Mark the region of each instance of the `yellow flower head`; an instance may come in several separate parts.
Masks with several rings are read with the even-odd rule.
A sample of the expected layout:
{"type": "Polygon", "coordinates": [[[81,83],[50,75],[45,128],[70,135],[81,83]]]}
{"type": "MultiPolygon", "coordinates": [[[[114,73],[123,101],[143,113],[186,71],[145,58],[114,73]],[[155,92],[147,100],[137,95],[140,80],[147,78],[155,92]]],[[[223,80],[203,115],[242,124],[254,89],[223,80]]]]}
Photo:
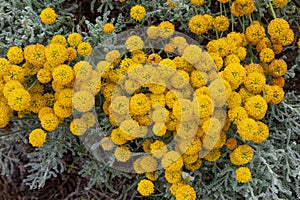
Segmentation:
{"type": "Polygon", "coordinates": [[[7,75],[8,70],[10,65],[10,62],[5,58],[0,58],[0,76],[7,75]]]}
{"type": "Polygon", "coordinates": [[[236,148],[237,146],[237,142],[235,138],[231,138],[227,139],[226,143],[226,147],[230,150],[232,150],[236,148]]]}
{"type": "Polygon", "coordinates": [[[180,182],[182,178],[181,172],[179,171],[173,171],[165,170],[165,178],[167,181],[168,182],[172,184],[174,184],[180,182]]]}
{"type": "Polygon", "coordinates": [[[106,23],[103,27],[104,32],[108,34],[112,34],[110,33],[114,32],[114,25],[110,23],[106,23]]]}
{"type": "Polygon", "coordinates": [[[41,129],[34,129],[34,130],[30,132],[29,137],[29,143],[34,147],[40,147],[45,143],[46,139],[46,133],[41,129]]]}
{"type": "Polygon", "coordinates": [[[143,196],[149,196],[154,193],[154,184],[149,180],[143,179],[145,180],[141,180],[138,184],[137,191],[143,196]]]}
{"type": "Polygon", "coordinates": [[[283,76],[286,72],[287,70],[287,65],[285,61],[281,59],[275,60],[273,60],[270,64],[268,70],[269,68],[269,72],[272,76],[277,77],[283,76]]]}
{"type": "Polygon", "coordinates": [[[144,47],[144,43],[141,37],[135,35],[128,37],[128,38],[125,43],[127,49],[132,52],[135,51],[140,50],[144,47]]]}
{"type": "Polygon", "coordinates": [[[81,56],[86,57],[90,55],[92,51],[92,46],[87,42],[81,42],[77,47],[78,54],[81,56]]]}
{"type": "Polygon", "coordinates": [[[76,48],[82,41],[82,36],[78,33],[72,33],[68,36],[67,40],[70,46],[76,48]]]}
{"type": "Polygon", "coordinates": [[[248,118],[246,118],[242,120],[237,124],[237,131],[241,138],[245,140],[251,140],[253,139],[255,134],[257,134],[258,130],[258,126],[254,119],[248,118]]]}
{"type": "Polygon", "coordinates": [[[234,5],[235,10],[238,14],[242,16],[247,14],[251,14],[254,10],[254,0],[235,0],[234,5]]]}
{"type": "Polygon", "coordinates": [[[149,98],[145,94],[139,93],[141,94],[136,94],[130,98],[129,106],[130,110],[130,113],[134,115],[142,115],[148,113],[151,107],[151,102],[149,98]]]}
{"type": "Polygon", "coordinates": [[[8,104],[12,109],[18,111],[22,111],[29,108],[31,101],[31,97],[28,91],[22,88],[19,88],[12,90],[7,98],[8,104]]]}
{"type": "Polygon", "coordinates": [[[202,15],[195,15],[197,16],[193,16],[189,21],[188,26],[191,32],[197,34],[203,34],[207,32],[208,32],[208,31],[210,27],[210,25],[207,19],[202,15]]]}
{"type": "Polygon", "coordinates": [[[133,6],[130,10],[130,17],[137,21],[141,21],[144,17],[146,13],[146,9],[142,6],[140,5],[137,5],[133,6]]]}
{"type": "Polygon", "coordinates": [[[232,88],[233,89],[239,88],[238,87],[239,85],[243,83],[246,76],[246,71],[244,67],[241,64],[237,63],[234,63],[227,65],[223,72],[223,76],[230,84],[232,88]]]}
{"type": "Polygon", "coordinates": [[[20,64],[23,60],[24,58],[22,49],[16,46],[11,47],[9,48],[7,53],[7,57],[10,62],[14,64],[20,64]]]}
{"type": "Polygon", "coordinates": [[[275,7],[279,8],[283,8],[284,6],[288,4],[288,0],[272,0],[272,2],[275,6],[275,7]]]}
{"type": "Polygon", "coordinates": [[[219,149],[216,149],[209,151],[209,153],[205,155],[207,156],[204,157],[204,159],[211,162],[215,162],[216,161],[220,158],[221,154],[220,150],[219,149]]]}
{"type": "Polygon", "coordinates": [[[247,27],[246,31],[246,35],[245,35],[248,41],[254,45],[255,45],[262,39],[266,36],[264,27],[259,24],[253,24],[248,27],[247,27]]]}
{"type": "Polygon", "coordinates": [[[246,145],[241,145],[237,147],[234,151],[230,153],[230,161],[235,165],[244,165],[252,161],[254,155],[254,151],[249,145],[245,144],[246,145]]]}
{"type": "Polygon", "coordinates": [[[271,100],[269,102],[272,104],[278,104],[283,100],[285,92],[284,94],[284,92],[282,88],[276,85],[273,85],[271,86],[272,88],[273,93],[272,91],[273,96],[271,100]]]}
{"type": "Polygon", "coordinates": [[[238,124],[242,119],[248,118],[248,114],[246,110],[243,107],[239,106],[238,106],[233,108],[228,111],[228,116],[231,122],[236,123],[234,124],[238,124]]]}
{"type": "Polygon", "coordinates": [[[157,158],[160,158],[167,153],[167,148],[166,144],[163,141],[157,140],[155,142],[151,143],[150,147],[152,155],[157,158]]]}
{"type": "Polygon", "coordinates": [[[94,96],[89,92],[85,91],[79,91],[75,93],[74,92],[73,99],[73,104],[74,108],[80,112],[86,112],[91,110],[95,104],[94,96]]]}
{"type": "Polygon", "coordinates": [[[69,47],[68,49],[67,47],[68,61],[71,61],[75,60],[77,56],[77,52],[75,48],[71,47],[69,47]]]}
{"type": "Polygon", "coordinates": [[[46,61],[45,51],[45,47],[44,46],[40,44],[35,44],[37,45],[30,45],[25,47],[24,50],[24,57],[26,61],[35,66],[42,66],[46,61]]]}
{"type": "Polygon", "coordinates": [[[68,55],[67,50],[64,45],[57,43],[51,43],[45,48],[45,52],[46,60],[54,64],[54,65],[58,65],[63,63],[68,59],[68,55]]]}
{"type": "Polygon", "coordinates": [[[53,24],[55,23],[57,18],[57,14],[55,13],[54,9],[50,8],[45,8],[47,9],[42,10],[40,16],[41,21],[45,24],[53,24]]]}
{"type": "Polygon", "coordinates": [[[190,0],[191,4],[195,6],[202,6],[200,5],[204,4],[204,0],[190,0]]]}
{"type": "Polygon", "coordinates": [[[285,19],[279,18],[274,18],[268,25],[268,32],[272,38],[276,38],[278,39],[282,37],[286,34],[287,30],[291,29],[289,24],[285,19]]]}
{"type": "Polygon", "coordinates": [[[164,21],[162,22],[158,25],[159,31],[158,35],[162,38],[166,39],[167,38],[171,37],[174,33],[175,27],[171,22],[167,21],[164,21]]]}
{"type": "Polygon", "coordinates": [[[152,156],[151,155],[147,155],[147,156],[142,157],[139,164],[141,168],[142,168],[144,172],[152,172],[157,170],[157,168],[158,164],[156,159],[152,156]]]}
{"type": "Polygon", "coordinates": [[[74,78],[74,74],[73,70],[70,66],[63,64],[54,68],[52,73],[53,79],[53,80],[61,85],[65,85],[71,82],[74,78]]]}
{"type": "Polygon", "coordinates": [[[239,168],[235,171],[236,175],[236,180],[240,183],[246,183],[250,181],[251,177],[251,172],[249,168],[247,167],[241,167],[239,168]]]}
{"type": "Polygon", "coordinates": [[[117,147],[114,154],[116,159],[120,162],[127,162],[131,157],[131,152],[129,148],[124,146],[121,146],[117,147]]]}
{"type": "Polygon", "coordinates": [[[164,155],[161,162],[164,169],[167,170],[173,171],[180,170],[182,168],[183,164],[183,160],[181,156],[178,152],[174,151],[170,151],[164,155]]]}
{"type": "Polygon", "coordinates": [[[184,184],[184,185],[179,188],[178,189],[176,192],[176,196],[175,194],[176,200],[196,200],[197,196],[196,197],[196,193],[193,187],[184,184]]]}
{"type": "Polygon", "coordinates": [[[254,134],[254,138],[253,136],[252,141],[256,143],[260,143],[264,141],[268,138],[269,132],[268,126],[262,122],[259,122],[258,120],[257,124],[258,126],[258,130],[256,134],[254,134]]]}
{"type": "Polygon", "coordinates": [[[37,79],[38,79],[40,83],[45,83],[43,84],[48,83],[52,80],[52,74],[50,70],[43,68],[39,70],[37,74],[37,79]]]}
{"type": "Polygon", "coordinates": [[[266,84],[266,78],[264,74],[258,72],[255,72],[248,74],[245,79],[244,84],[247,90],[252,93],[255,94],[257,94],[261,92],[265,86],[266,84]]]}
{"type": "Polygon", "coordinates": [[[227,30],[228,30],[230,23],[227,17],[223,15],[219,16],[218,16],[214,19],[213,24],[214,28],[219,32],[223,32],[227,30]]]}
{"type": "Polygon", "coordinates": [[[58,43],[64,46],[65,46],[67,42],[66,38],[62,35],[54,35],[51,40],[51,43],[58,43]]]}
{"type": "Polygon", "coordinates": [[[42,128],[48,131],[54,131],[57,127],[59,125],[59,121],[58,117],[54,114],[52,113],[50,113],[43,115],[40,120],[42,121],[41,122],[42,128]]]}
{"type": "Polygon", "coordinates": [[[87,125],[84,120],[76,118],[72,120],[70,124],[70,130],[72,134],[78,136],[82,135],[86,132],[87,128],[87,125]]]}

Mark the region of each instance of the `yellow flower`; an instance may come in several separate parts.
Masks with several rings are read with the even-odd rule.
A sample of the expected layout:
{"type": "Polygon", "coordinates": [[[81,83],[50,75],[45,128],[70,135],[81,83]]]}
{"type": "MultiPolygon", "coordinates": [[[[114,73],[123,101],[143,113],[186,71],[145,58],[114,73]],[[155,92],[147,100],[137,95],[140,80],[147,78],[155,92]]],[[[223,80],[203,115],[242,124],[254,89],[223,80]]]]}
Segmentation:
{"type": "Polygon", "coordinates": [[[128,37],[128,38],[125,43],[127,49],[132,52],[135,51],[140,50],[144,47],[144,43],[141,37],[135,35],[128,37]]]}
{"type": "Polygon", "coordinates": [[[200,55],[202,54],[202,50],[199,46],[195,45],[190,45],[185,48],[182,56],[185,60],[191,64],[195,65],[196,64],[202,59],[200,55]]]}
{"type": "Polygon", "coordinates": [[[41,84],[42,83],[45,84],[45,83],[49,83],[52,79],[52,74],[50,70],[43,68],[39,70],[37,74],[37,78],[41,84]]]}
{"type": "Polygon", "coordinates": [[[40,120],[42,121],[41,122],[42,128],[48,131],[54,131],[57,127],[59,125],[59,121],[58,117],[54,114],[52,113],[50,113],[43,115],[40,120]]]}
{"type": "Polygon", "coordinates": [[[233,124],[238,124],[242,119],[247,118],[248,118],[248,114],[246,110],[242,107],[240,106],[236,106],[238,107],[235,107],[231,109],[229,109],[228,114],[228,116],[231,122],[235,123],[233,124]]]}
{"type": "Polygon", "coordinates": [[[168,183],[174,184],[180,182],[182,178],[181,172],[179,171],[173,171],[165,170],[165,179],[166,179],[168,183]]]}
{"type": "Polygon", "coordinates": [[[16,46],[12,46],[14,47],[10,47],[8,50],[7,55],[8,60],[14,64],[20,64],[23,60],[24,58],[22,49],[16,46]]]}
{"type": "Polygon", "coordinates": [[[67,40],[70,46],[76,48],[82,41],[82,36],[78,33],[72,33],[68,36],[67,40]]]}
{"type": "Polygon", "coordinates": [[[145,180],[141,180],[138,184],[137,191],[143,196],[149,196],[154,193],[154,184],[149,180],[143,179],[145,180]]]}
{"type": "Polygon", "coordinates": [[[55,9],[49,8],[45,8],[47,9],[42,10],[40,16],[41,21],[45,24],[54,24],[56,21],[57,15],[54,10],[55,9]]]}
{"type": "Polygon", "coordinates": [[[235,138],[231,138],[227,139],[226,143],[226,147],[230,150],[232,150],[236,148],[237,146],[237,142],[235,138]]]}
{"type": "Polygon", "coordinates": [[[108,52],[105,57],[105,61],[110,62],[107,64],[111,65],[115,65],[119,63],[120,61],[121,54],[120,53],[118,50],[113,50],[109,52],[108,52]]]}
{"type": "Polygon", "coordinates": [[[246,118],[242,120],[237,124],[237,131],[241,138],[245,140],[251,140],[255,137],[254,136],[258,131],[258,126],[256,122],[252,119],[250,118],[246,118]]]}
{"type": "Polygon", "coordinates": [[[114,154],[116,159],[121,162],[127,162],[131,157],[131,152],[129,148],[124,146],[121,146],[117,147],[114,154]]]}
{"type": "Polygon", "coordinates": [[[232,1],[230,0],[217,0],[221,3],[226,3],[232,1]]]}
{"type": "Polygon", "coordinates": [[[249,145],[245,144],[246,145],[241,145],[237,147],[234,151],[230,153],[230,161],[235,165],[244,165],[248,163],[252,160],[254,155],[254,151],[249,145]]]}
{"type": "Polygon", "coordinates": [[[45,52],[46,60],[54,64],[54,65],[58,65],[63,63],[68,59],[68,55],[67,50],[64,45],[57,43],[51,43],[45,48],[45,52]]]}
{"type": "Polygon", "coordinates": [[[256,143],[260,143],[264,141],[268,138],[269,132],[268,126],[262,122],[259,122],[258,120],[257,124],[258,126],[258,130],[256,134],[254,134],[254,138],[253,136],[252,141],[256,143]]]}
{"type": "Polygon", "coordinates": [[[118,128],[114,129],[113,129],[111,133],[111,139],[114,144],[118,145],[122,145],[126,143],[127,142],[127,138],[126,140],[124,133],[118,128]]]}
{"type": "Polygon", "coordinates": [[[22,88],[19,88],[12,90],[7,98],[8,104],[12,109],[18,111],[22,111],[29,108],[31,100],[31,97],[28,91],[22,88]]]}
{"type": "Polygon", "coordinates": [[[147,156],[142,157],[139,164],[141,168],[142,168],[144,172],[152,172],[157,170],[157,168],[158,164],[156,159],[152,156],[151,155],[147,155],[147,156]]]}
{"type": "Polygon", "coordinates": [[[132,56],[132,61],[139,64],[144,64],[147,60],[147,55],[142,51],[137,51],[139,52],[134,52],[134,54],[132,56]]]}
{"type": "Polygon", "coordinates": [[[176,200],[196,200],[197,196],[196,198],[196,193],[193,187],[184,184],[184,185],[179,188],[178,189],[176,192],[176,196],[175,194],[176,200]]]}
{"type": "Polygon", "coordinates": [[[46,139],[46,133],[41,129],[34,129],[34,130],[30,132],[29,137],[29,143],[34,147],[40,147],[45,143],[46,139]]]}
{"type": "Polygon", "coordinates": [[[159,171],[155,171],[151,172],[146,172],[145,175],[149,180],[154,181],[158,179],[159,177],[159,171]]]}
{"type": "Polygon", "coordinates": [[[38,118],[40,119],[45,115],[49,113],[54,113],[53,109],[49,107],[42,107],[38,112],[38,118]]]}
{"type": "Polygon", "coordinates": [[[114,32],[114,25],[110,23],[106,23],[103,27],[104,32],[108,34],[112,34],[110,33],[114,32]]]}
{"type": "Polygon", "coordinates": [[[87,125],[84,120],[76,118],[72,120],[70,124],[70,130],[73,135],[79,136],[83,135],[86,131],[87,129],[87,125]]]}
{"type": "Polygon", "coordinates": [[[232,109],[236,107],[241,106],[242,99],[241,98],[240,94],[236,92],[232,92],[229,97],[226,101],[227,101],[227,107],[230,109],[232,109]]]}
{"type": "Polygon", "coordinates": [[[167,21],[164,21],[162,22],[158,25],[159,31],[158,35],[162,38],[166,39],[167,38],[171,37],[174,33],[175,27],[171,22],[167,21]]]}
{"type": "Polygon", "coordinates": [[[53,79],[53,80],[61,85],[65,85],[71,82],[74,78],[74,74],[73,70],[70,66],[63,64],[54,68],[52,73],[53,79]]]}
{"type": "Polygon", "coordinates": [[[266,36],[264,27],[259,24],[254,24],[250,25],[250,26],[246,28],[246,35],[245,35],[248,41],[254,45],[255,45],[262,39],[266,36]]]}
{"type": "Polygon", "coordinates": [[[6,75],[2,77],[4,78],[3,79],[7,82],[11,80],[17,80],[21,82],[25,81],[24,80],[24,75],[25,77],[24,70],[22,67],[15,65],[10,65],[9,69],[6,75]]]}
{"type": "Polygon", "coordinates": [[[198,160],[190,164],[186,163],[185,164],[185,168],[191,171],[195,171],[199,169],[200,168],[202,164],[202,160],[200,159],[198,159],[198,160]]]}
{"type": "Polygon", "coordinates": [[[173,171],[180,170],[182,168],[183,164],[183,160],[181,156],[178,152],[174,151],[169,151],[163,156],[161,162],[164,169],[167,170],[173,171]]]}
{"type": "Polygon", "coordinates": [[[78,54],[84,57],[86,57],[90,55],[92,51],[92,46],[87,42],[82,42],[77,46],[78,54]]]}
{"type": "Polygon", "coordinates": [[[70,88],[66,88],[59,92],[58,101],[61,105],[69,107],[72,106],[72,98],[73,90],[70,88]]]}
{"type": "Polygon", "coordinates": [[[213,24],[214,28],[219,32],[223,32],[227,30],[228,30],[230,23],[227,17],[222,15],[218,16],[214,19],[213,24]]]}
{"type": "Polygon", "coordinates": [[[235,89],[239,87],[239,85],[243,83],[246,76],[246,71],[244,67],[241,64],[237,63],[232,63],[225,67],[224,72],[223,70],[223,75],[226,80],[230,83],[232,89],[235,89]]]}
{"type": "Polygon", "coordinates": [[[25,47],[24,50],[24,57],[26,61],[35,66],[42,66],[46,61],[45,51],[45,47],[44,46],[40,44],[35,44],[37,45],[30,45],[25,47]]]}
{"type": "Polygon", "coordinates": [[[221,154],[220,150],[219,149],[216,149],[209,151],[209,153],[205,155],[207,156],[204,157],[204,159],[211,162],[215,162],[216,161],[220,158],[221,154]]]}
{"type": "Polygon", "coordinates": [[[7,59],[3,58],[0,58],[0,76],[7,75],[8,70],[10,65],[10,63],[7,59]]]}
{"type": "Polygon", "coordinates": [[[137,5],[133,6],[130,10],[130,17],[137,21],[141,21],[144,17],[146,13],[146,11],[144,7],[140,5],[137,5]]]}
{"type": "Polygon", "coordinates": [[[265,115],[268,107],[266,100],[261,96],[259,95],[258,95],[251,97],[247,98],[245,104],[245,108],[247,111],[250,117],[251,117],[254,119],[258,120],[262,119],[265,115]]]}
{"type": "Polygon", "coordinates": [[[278,104],[283,100],[285,92],[284,94],[284,92],[282,88],[276,85],[272,85],[271,88],[272,86],[273,95],[272,99],[269,102],[272,104],[278,104]]]}
{"type": "Polygon", "coordinates": [[[283,8],[284,6],[288,4],[288,0],[272,0],[272,2],[275,6],[275,7],[279,8],[283,8]]]}
{"type": "Polygon", "coordinates": [[[190,0],[191,4],[193,4],[195,6],[200,6],[200,5],[204,4],[204,0],[190,0]]]}
{"type": "Polygon", "coordinates": [[[268,25],[268,31],[269,35],[273,38],[277,38],[278,39],[282,37],[286,34],[287,30],[291,29],[289,24],[285,19],[279,18],[274,18],[268,25]]]}
{"type": "Polygon", "coordinates": [[[38,113],[40,109],[46,106],[46,100],[42,94],[38,93],[34,93],[32,94],[31,95],[31,102],[30,106],[28,110],[29,110],[35,113],[38,113]]]}
{"type": "Polygon", "coordinates": [[[60,102],[56,101],[54,104],[53,108],[54,110],[55,116],[56,114],[59,118],[63,119],[64,118],[70,117],[72,114],[72,107],[69,107],[61,105],[60,102]]]}
{"type": "Polygon", "coordinates": [[[75,48],[71,47],[69,47],[68,49],[67,47],[68,61],[71,61],[75,60],[77,56],[77,52],[75,48]]]}
{"type": "Polygon", "coordinates": [[[93,108],[95,104],[95,100],[93,95],[89,92],[85,91],[77,91],[79,92],[74,93],[72,101],[73,101],[73,104],[74,108],[80,112],[85,112],[89,111],[93,108]]]}
{"type": "Polygon", "coordinates": [[[188,26],[191,32],[197,34],[202,34],[208,32],[208,31],[210,27],[210,25],[206,18],[202,15],[195,15],[197,16],[193,16],[189,21],[188,26]]]}
{"type": "Polygon", "coordinates": [[[272,85],[277,85],[282,88],[284,87],[285,81],[284,77],[282,76],[280,77],[272,77],[271,82],[272,85]]]}
{"type": "Polygon", "coordinates": [[[273,60],[270,64],[268,70],[271,75],[275,77],[279,77],[282,76],[286,73],[287,69],[287,65],[285,61],[281,59],[275,60],[273,60]]]}
{"type": "Polygon", "coordinates": [[[244,84],[247,90],[252,93],[255,94],[257,94],[261,92],[265,86],[266,84],[266,78],[264,74],[258,72],[255,72],[248,74],[245,79],[244,84]]]}
{"type": "Polygon", "coordinates": [[[251,172],[249,168],[247,167],[241,167],[239,168],[235,171],[236,175],[236,180],[240,183],[246,183],[250,181],[251,177],[251,172]]]}
{"type": "Polygon", "coordinates": [[[149,98],[144,94],[140,93],[141,94],[136,94],[130,98],[129,107],[130,109],[130,113],[134,115],[141,115],[145,114],[150,110],[151,106],[151,102],[149,98]]]}
{"type": "Polygon", "coordinates": [[[65,46],[67,42],[66,38],[62,35],[54,35],[51,40],[51,43],[58,43],[64,46],[65,46]]]}
{"type": "Polygon", "coordinates": [[[157,136],[161,136],[160,137],[164,135],[165,135],[166,131],[166,128],[165,123],[161,122],[157,122],[153,125],[152,129],[153,133],[157,136]]]}
{"type": "Polygon", "coordinates": [[[157,26],[151,25],[149,28],[148,26],[147,33],[148,38],[153,39],[157,39],[159,35],[159,28],[157,26]]]}
{"type": "Polygon", "coordinates": [[[238,15],[244,16],[242,15],[251,14],[254,10],[254,0],[235,0],[234,3],[234,7],[236,12],[240,14],[238,15]]]}
{"type": "Polygon", "coordinates": [[[108,137],[103,137],[100,141],[101,145],[103,149],[103,150],[108,151],[109,151],[113,150],[114,146],[114,145],[110,138],[108,137]]]}
{"type": "Polygon", "coordinates": [[[150,147],[152,155],[157,158],[160,158],[167,153],[167,148],[166,144],[163,141],[157,140],[156,141],[150,144],[150,147]]]}

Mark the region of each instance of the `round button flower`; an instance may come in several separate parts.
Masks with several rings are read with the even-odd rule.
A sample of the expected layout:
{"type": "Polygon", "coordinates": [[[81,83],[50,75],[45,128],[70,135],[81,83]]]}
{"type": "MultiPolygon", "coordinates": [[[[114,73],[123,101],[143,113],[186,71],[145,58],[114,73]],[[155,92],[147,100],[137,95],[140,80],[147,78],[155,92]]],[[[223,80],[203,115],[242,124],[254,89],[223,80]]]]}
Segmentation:
{"type": "Polygon", "coordinates": [[[90,93],[86,91],[78,91],[80,92],[76,92],[73,96],[73,104],[74,108],[80,112],[86,112],[92,109],[95,104],[94,96],[90,93]]]}
{"type": "Polygon", "coordinates": [[[74,74],[73,70],[70,66],[63,64],[64,65],[60,65],[54,68],[52,73],[53,79],[56,82],[61,85],[65,85],[71,82],[74,78],[74,74]]]}
{"type": "Polygon", "coordinates": [[[23,52],[22,49],[16,46],[12,46],[14,47],[10,47],[8,50],[7,55],[8,60],[14,64],[18,64],[22,62],[24,58],[23,56],[23,52]]]}
{"type": "Polygon", "coordinates": [[[227,17],[222,15],[220,16],[218,16],[214,19],[213,24],[214,28],[218,31],[221,32],[226,31],[229,27],[230,23],[227,17]]]}
{"type": "Polygon", "coordinates": [[[140,50],[144,47],[144,43],[142,39],[138,36],[135,35],[131,36],[126,40],[125,44],[127,49],[132,52],[135,51],[140,50]]]}
{"type": "Polygon", "coordinates": [[[77,51],[78,49],[78,54],[84,57],[85,57],[89,56],[92,51],[92,47],[89,43],[85,42],[81,42],[78,46],[77,49],[78,47],[77,51]]]}
{"type": "Polygon", "coordinates": [[[29,143],[34,147],[40,147],[45,143],[46,139],[46,133],[41,129],[34,129],[29,135],[29,143]]]}
{"type": "Polygon", "coordinates": [[[133,6],[130,10],[130,17],[137,21],[141,21],[144,17],[146,13],[146,11],[144,7],[140,5],[137,5],[133,6]]]}
{"type": "Polygon", "coordinates": [[[246,183],[250,181],[251,177],[251,172],[249,168],[247,167],[242,167],[238,168],[235,172],[236,172],[236,180],[240,183],[246,183]]]}
{"type": "Polygon", "coordinates": [[[112,34],[110,33],[114,32],[114,25],[110,23],[106,23],[103,27],[104,32],[108,34],[112,34]]]}
{"type": "Polygon", "coordinates": [[[13,90],[10,94],[7,99],[8,103],[9,106],[14,110],[18,111],[22,111],[29,108],[31,100],[31,99],[30,95],[28,91],[22,88],[18,88],[18,89],[13,90]]]}
{"type": "Polygon", "coordinates": [[[76,47],[82,42],[82,36],[78,33],[72,33],[68,36],[67,40],[70,46],[75,48],[76,47]]]}
{"type": "Polygon", "coordinates": [[[139,193],[143,196],[149,196],[154,193],[154,184],[149,180],[141,180],[138,184],[138,185],[137,189],[139,193]]]}
{"type": "Polygon", "coordinates": [[[55,23],[57,18],[57,14],[55,13],[54,9],[51,8],[47,8],[43,10],[42,11],[40,15],[40,18],[43,23],[46,24],[53,24],[55,23]]]}

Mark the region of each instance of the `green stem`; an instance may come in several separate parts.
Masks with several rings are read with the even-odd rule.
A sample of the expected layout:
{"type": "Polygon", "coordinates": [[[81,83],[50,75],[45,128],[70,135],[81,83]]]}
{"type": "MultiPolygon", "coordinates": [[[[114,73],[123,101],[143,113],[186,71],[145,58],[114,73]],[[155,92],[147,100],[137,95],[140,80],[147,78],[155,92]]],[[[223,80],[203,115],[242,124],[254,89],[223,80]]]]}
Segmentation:
{"type": "Polygon", "coordinates": [[[269,6],[274,19],[276,19],[277,18],[272,4],[273,3],[269,2],[269,6]]]}
{"type": "Polygon", "coordinates": [[[38,80],[35,80],[33,83],[27,90],[28,91],[34,87],[38,82],[38,80]]]}
{"type": "Polygon", "coordinates": [[[234,32],[234,17],[232,13],[231,14],[231,31],[234,32]]]}
{"type": "MultiPolygon", "coordinates": [[[[12,135],[26,131],[31,130],[31,129],[21,129],[23,130],[19,130],[11,133],[3,134],[0,135],[0,139],[2,137],[4,137],[12,135]]],[[[34,129],[32,129],[32,130],[33,130],[34,129]]]]}
{"type": "Polygon", "coordinates": [[[216,36],[218,40],[219,38],[219,34],[217,30],[215,30],[216,36]]]}
{"type": "Polygon", "coordinates": [[[222,15],[222,9],[223,11],[222,7],[222,3],[220,3],[220,15],[222,15]]]}
{"type": "Polygon", "coordinates": [[[249,18],[251,23],[253,22],[251,14],[249,14],[249,18]]]}

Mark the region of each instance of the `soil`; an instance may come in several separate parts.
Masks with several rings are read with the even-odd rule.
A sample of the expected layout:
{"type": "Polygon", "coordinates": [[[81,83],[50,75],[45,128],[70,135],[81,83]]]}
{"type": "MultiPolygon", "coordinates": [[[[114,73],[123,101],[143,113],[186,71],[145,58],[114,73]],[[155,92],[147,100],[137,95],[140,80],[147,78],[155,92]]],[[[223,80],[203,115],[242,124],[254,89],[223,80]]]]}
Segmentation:
{"type": "MultiPolygon", "coordinates": [[[[60,199],[77,199],[81,198],[86,199],[113,199],[117,197],[115,194],[107,192],[105,194],[94,188],[90,190],[86,190],[88,180],[77,174],[80,169],[74,169],[71,173],[63,172],[60,176],[49,179],[46,183],[45,187],[39,190],[29,190],[29,187],[23,184],[22,180],[26,175],[26,170],[24,166],[27,161],[26,154],[34,150],[29,145],[25,147],[26,150],[21,157],[21,162],[15,166],[15,173],[9,177],[1,176],[0,181],[0,186],[1,190],[0,197],[1,200],[12,200],[16,199],[20,200],[39,199],[47,200],[60,199]]],[[[65,0],[63,8],[69,7],[72,3],[77,3],[79,7],[71,12],[75,15],[75,23],[78,23],[83,16],[89,21],[94,22],[99,13],[90,11],[90,7],[92,0],[65,0]]],[[[293,91],[297,94],[300,94],[300,69],[296,69],[296,77],[287,79],[284,88],[285,92],[289,92],[293,91]]],[[[288,55],[287,62],[289,68],[295,64],[298,53],[296,49],[288,49],[283,54],[288,55]]],[[[121,192],[123,187],[119,180],[115,180],[116,184],[114,189],[121,192]]],[[[71,164],[72,159],[71,154],[67,154],[64,159],[67,164],[71,164]]],[[[102,3],[99,1],[95,1],[94,7],[96,8],[102,3]]],[[[86,27],[82,24],[82,30],[86,31],[86,27]]],[[[130,184],[130,180],[125,180],[129,186],[130,184]]],[[[218,9],[218,6],[214,7],[218,9]]],[[[298,142],[300,143],[300,137],[298,142]]]]}

